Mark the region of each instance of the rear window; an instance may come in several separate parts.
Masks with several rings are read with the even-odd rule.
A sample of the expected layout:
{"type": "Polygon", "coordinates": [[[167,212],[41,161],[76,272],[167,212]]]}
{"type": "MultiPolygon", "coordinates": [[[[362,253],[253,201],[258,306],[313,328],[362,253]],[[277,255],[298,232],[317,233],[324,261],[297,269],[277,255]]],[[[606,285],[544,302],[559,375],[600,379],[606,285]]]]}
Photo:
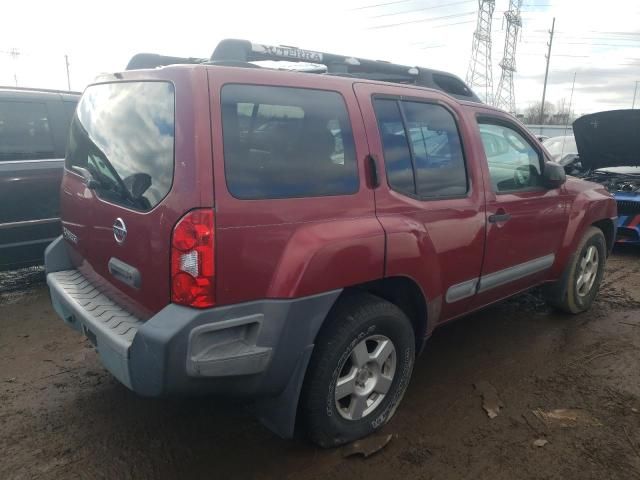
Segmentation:
{"type": "Polygon", "coordinates": [[[38,102],[12,101],[0,101],[0,161],[44,159],[51,159],[55,157],[54,146],[46,105],[38,102]]]}
{"type": "Polygon", "coordinates": [[[169,192],[173,180],[175,97],[173,85],[167,82],[122,82],[90,86],[83,95],[78,105],[72,122],[66,159],[67,169],[86,176],[87,172],[97,183],[96,193],[101,198],[120,205],[143,211],[149,210],[158,204],[169,192]]]}
{"type": "Polygon", "coordinates": [[[295,88],[242,85],[225,85],[222,90],[222,115],[226,182],[229,192],[235,197],[241,199],[259,199],[341,195],[355,193],[359,186],[353,137],[344,100],[338,93],[334,92],[295,88]]]}

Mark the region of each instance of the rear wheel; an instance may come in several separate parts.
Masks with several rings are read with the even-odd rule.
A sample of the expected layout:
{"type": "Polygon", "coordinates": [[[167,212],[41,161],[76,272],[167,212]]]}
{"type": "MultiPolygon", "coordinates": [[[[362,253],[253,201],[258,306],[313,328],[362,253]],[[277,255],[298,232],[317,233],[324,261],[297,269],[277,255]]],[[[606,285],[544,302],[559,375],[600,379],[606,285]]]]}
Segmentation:
{"type": "Polygon", "coordinates": [[[584,311],[590,308],[598,292],[600,283],[603,275],[606,262],[606,242],[603,232],[595,227],[590,227],[578,245],[576,253],[572,258],[562,278],[548,289],[548,300],[555,307],[566,312],[576,314],[584,311]]]}
{"type": "Polygon", "coordinates": [[[322,447],[332,447],[363,437],[382,427],[393,415],[407,387],[412,371],[415,354],[415,342],[413,329],[406,315],[396,306],[373,295],[361,294],[341,299],[317,340],[306,377],[301,406],[309,438],[322,447]]]}

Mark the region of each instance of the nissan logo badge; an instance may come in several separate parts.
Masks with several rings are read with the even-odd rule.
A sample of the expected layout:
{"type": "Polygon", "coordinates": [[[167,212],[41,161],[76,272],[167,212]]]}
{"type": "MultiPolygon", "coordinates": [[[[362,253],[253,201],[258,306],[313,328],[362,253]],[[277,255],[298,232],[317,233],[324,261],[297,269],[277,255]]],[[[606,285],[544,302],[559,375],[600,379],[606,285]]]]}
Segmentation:
{"type": "Polygon", "coordinates": [[[117,218],[113,225],[113,232],[115,240],[119,244],[123,244],[126,238],[127,234],[127,230],[124,222],[121,218],[117,218]]]}

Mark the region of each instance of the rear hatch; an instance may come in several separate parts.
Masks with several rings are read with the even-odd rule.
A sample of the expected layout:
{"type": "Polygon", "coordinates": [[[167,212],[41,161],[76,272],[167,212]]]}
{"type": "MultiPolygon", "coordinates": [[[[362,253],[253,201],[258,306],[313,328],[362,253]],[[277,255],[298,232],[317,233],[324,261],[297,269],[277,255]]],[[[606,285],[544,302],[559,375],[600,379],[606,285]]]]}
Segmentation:
{"type": "Polygon", "coordinates": [[[61,204],[63,231],[74,265],[100,290],[129,311],[144,319],[160,310],[170,302],[170,244],[173,226],[188,210],[199,207],[213,207],[213,189],[211,157],[209,102],[205,70],[200,67],[168,67],[151,71],[127,72],[102,83],[89,86],[82,96],[72,123],[61,194],[61,204]]]}

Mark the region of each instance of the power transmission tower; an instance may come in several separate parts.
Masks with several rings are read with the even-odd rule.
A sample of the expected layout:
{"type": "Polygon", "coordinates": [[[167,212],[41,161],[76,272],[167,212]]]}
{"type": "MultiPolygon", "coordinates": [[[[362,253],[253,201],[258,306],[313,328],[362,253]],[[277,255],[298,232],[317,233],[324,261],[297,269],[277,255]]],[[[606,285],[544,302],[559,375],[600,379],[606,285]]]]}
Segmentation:
{"type": "Polygon", "coordinates": [[[493,89],[492,72],[491,49],[491,32],[492,18],[495,7],[495,0],[478,0],[478,8],[479,6],[476,28],[473,35],[472,53],[465,82],[481,96],[484,94],[484,101],[489,104],[493,104],[493,89]]]}
{"type": "Polygon", "coordinates": [[[509,9],[504,13],[506,20],[506,32],[503,57],[499,64],[502,70],[501,75],[495,97],[495,101],[494,105],[515,115],[515,93],[513,79],[514,74],[516,70],[516,49],[519,31],[522,25],[522,20],[520,14],[520,9],[522,4],[522,0],[510,0],[509,9]]]}

